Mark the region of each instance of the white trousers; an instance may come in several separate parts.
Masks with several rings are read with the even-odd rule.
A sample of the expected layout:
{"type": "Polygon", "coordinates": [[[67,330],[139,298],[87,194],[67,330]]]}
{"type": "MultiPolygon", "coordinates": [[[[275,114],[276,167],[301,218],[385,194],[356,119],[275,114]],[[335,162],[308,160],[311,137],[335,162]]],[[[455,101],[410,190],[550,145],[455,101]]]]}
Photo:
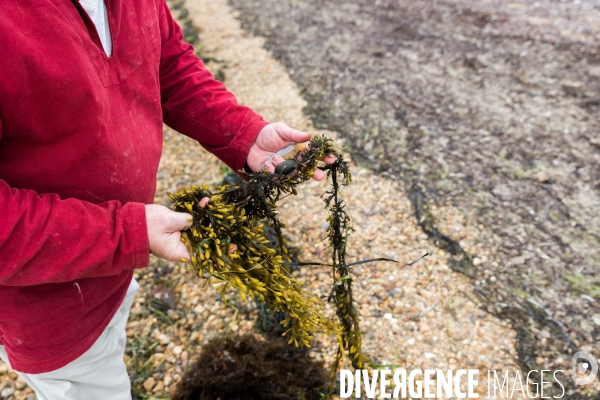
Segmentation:
{"type": "MultiPolygon", "coordinates": [[[[140,286],[133,278],[122,304],[104,331],[91,348],[78,358],[65,366],[50,372],[38,374],[29,374],[15,371],[36,393],[38,400],[131,400],[130,381],[123,358],[126,345],[126,334],[125,329],[133,299],[140,286]]],[[[4,346],[0,346],[0,358],[10,365],[4,346]]]]}

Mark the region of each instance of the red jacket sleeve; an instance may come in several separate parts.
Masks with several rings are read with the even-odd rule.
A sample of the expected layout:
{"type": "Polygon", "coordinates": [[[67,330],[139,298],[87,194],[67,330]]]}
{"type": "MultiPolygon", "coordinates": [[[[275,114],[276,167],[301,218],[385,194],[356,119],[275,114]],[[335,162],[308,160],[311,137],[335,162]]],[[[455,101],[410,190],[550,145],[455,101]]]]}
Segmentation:
{"type": "Polygon", "coordinates": [[[13,286],[22,286],[71,281],[82,278],[109,276],[130,269],[148,266],[149,252],[144,204],[139,203],[128,203],[123,206],[115,200],[97,205],[76,199],[61,200],[56,194],[40,195],[33,191],[11,188],[4,180],[0,181],[0,285],[13,286]]]}
{"type": "Polygon", "coordinates": [[[182,40],[182,30],[174,20],[166,3],[161,1],[159,14],[161,41],[160,80],[163,115],[165,123],[174,129],[200,142],[200,144],[236,171],[242,170],[250,148],[260,131],[268,122],[248,108],[238,104],[235,98],[205,67],[202,61],[194,53],[193,47],[182,40]]]}

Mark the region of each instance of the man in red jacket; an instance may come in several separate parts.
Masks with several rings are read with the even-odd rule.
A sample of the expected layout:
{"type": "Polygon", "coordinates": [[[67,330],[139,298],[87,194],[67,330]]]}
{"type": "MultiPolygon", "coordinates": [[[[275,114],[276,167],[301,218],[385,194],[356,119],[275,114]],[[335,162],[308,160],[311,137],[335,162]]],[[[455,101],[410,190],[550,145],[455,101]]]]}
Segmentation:
{"type": "MultiPolygon", "coordinates": [[[[220,82],[216,81],[182,38],[181,31],[163,0],[6,0],[0,1],[0,356],[35,389],[39,399],[129,399],[129,384],[122,357],[125,343],[124,328],[137,284],[132,279],[134,269],[148,266],[150,252],[171,261],[189,256],[179,240],[181,230],[187,228],[189,215],[176,213],[153,203],[156,174],[161,153],[163,123],[196,140],[236,171],[247,165],[255,171],[264,166],[271,171],[283,159],[272,154],[291,143],[307,141],[309,135],[292,129],[281,123],[269,124],[247,107],[240,106],[220,82]]],[[[314,178],[321,179],[324,173],[317,171],[314,178]]]]}

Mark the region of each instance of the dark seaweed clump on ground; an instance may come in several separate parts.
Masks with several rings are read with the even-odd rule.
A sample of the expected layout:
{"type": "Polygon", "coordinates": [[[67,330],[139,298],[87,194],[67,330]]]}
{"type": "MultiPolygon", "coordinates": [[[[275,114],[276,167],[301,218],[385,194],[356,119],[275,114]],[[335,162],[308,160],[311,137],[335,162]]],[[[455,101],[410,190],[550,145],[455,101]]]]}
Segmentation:
{"type": "Polygon", "coordinates": [[[210,342],[203,348],[199,360],[190,368],[180,384],[174,400],[255,400],[302,400],[321,399],[323,394],[327,393],[327,385],[329,378],[322,362],[315,361],[310,358],[306,349],[299,349],[288,345],[284,339],[279,339],[266,341],[255,335],[219,337],[210,342]]]}

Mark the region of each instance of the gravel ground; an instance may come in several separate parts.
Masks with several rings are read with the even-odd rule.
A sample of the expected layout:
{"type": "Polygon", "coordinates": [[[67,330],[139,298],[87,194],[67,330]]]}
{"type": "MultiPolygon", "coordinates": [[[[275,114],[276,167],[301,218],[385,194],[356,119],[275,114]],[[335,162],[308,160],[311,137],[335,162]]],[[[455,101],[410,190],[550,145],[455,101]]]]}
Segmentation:
{"type": "MultiPolygon", "coordinates": [[[[600,152],[598,130],[600,55],[600,1],[569,1],[375,0],[328,1],[314,0],[230,0],[239,11],[243,27],[266,38],[266,47],[284,65],[308,101],[305,109],[317,126],[341,132],[358,163],[397,177],[440,205],[446,204],[459,207],[471,223],[484,226],[479,241],[494,256],[486,258],[475,252],[451,267],[474,279],[478,296],[486,310],[512,322],[518,333],[519,363],[527,370],[551,364],[556,358],[568,358],[578,348],[600,355],[599,265],[600,221],[597,210],[600,203],[600,152]]],[[[460,237],[438,222],[437,229],[460,244],[460,237]]],[[[441,242],[459,256],[465,254],[450,241],[441,242]]],[[[420,217],[441,217],[426,213],[420,217]]]]}
{"type": "MultiPolygon", "coordinates": [[[[355,293],[362,319],[365,351],[376,363],[405,368],[476,369],[514,372],[517,368],[516,334],[508,322],[482,311],[473,281],[451,270],[452,258],[444,249],[436,249],[414,219],[406,181],[374,173],[359,160],[352,166],[356,182],[343,192],[351,210],[356,231],[349,242],[351,261],[379,256],[393,258],[401,263],[381,263],[355,267],[355,293]],[[431,255],[410,267],[401,264],[418,258],[427,251],[431,255]]],[[[202,348],[212,337],[254,332],[258,313],[255,304],[243,302],[234,292],[227,292],[225,303],[212,287],[202,288],[202,282],[188,273],[184,265],[164,262],[152,257],[151,267],[137,273],[142,288],[134,304],[127,328],[128,346],[126,358],[135,391],[143,398],[168,398],[175,394],[186,368],[199,357],[202,348]]],[[[199,28],[203,57],[212,59],[209,65],[226,83],[242,103],[250,106],[271,121],[281,120],[300,129],[336,137],[334,132],[316,130],[303,112],[307,105],[285,68],[266,51],[264,39],[247,34],[235,18],[236,14],[224,0],[187,0],[187,11],[175,6],[184,18],[188,11],[187,32],[192,34],[190,22],[199,28]]],[[[165,148],[158,175],[156,203],[169,204],[165,193],[191,184],[220,183],[228,169],[193,141],[165,128],[165,148]]],[[[322,183],[312,182],[305,185],[296,197],[286,199],[281,206],[281,216],[288,226],[286,232],[301,261],[327,261],[328,251],[323,241],[325,216],[319,197],[327,187],[322,183]]],[[[428,201],[440,229],[452,235],[469,254],[476,254],[480,264],[497,258],[481,239],[486,235],[486,226],[474,222],[473,216],[452,205],[428,201]]],[[[0,364],[0,399],[34,399],[30,389],[4,364],[0,364]]],[[[295,272],[314,294],[328,293],[332,282],[328,269],[320,267],[305,267],[295,272]]],[[[331,337],[317,336],[311,355],[330,363],[335,350],[335,341],[331,337]]],[[[568,367],[567,359],[554,359],[553,367],[568,367]]],[[[481,375],[479,389],[482,397],[487,384],[481,375]]]]}

